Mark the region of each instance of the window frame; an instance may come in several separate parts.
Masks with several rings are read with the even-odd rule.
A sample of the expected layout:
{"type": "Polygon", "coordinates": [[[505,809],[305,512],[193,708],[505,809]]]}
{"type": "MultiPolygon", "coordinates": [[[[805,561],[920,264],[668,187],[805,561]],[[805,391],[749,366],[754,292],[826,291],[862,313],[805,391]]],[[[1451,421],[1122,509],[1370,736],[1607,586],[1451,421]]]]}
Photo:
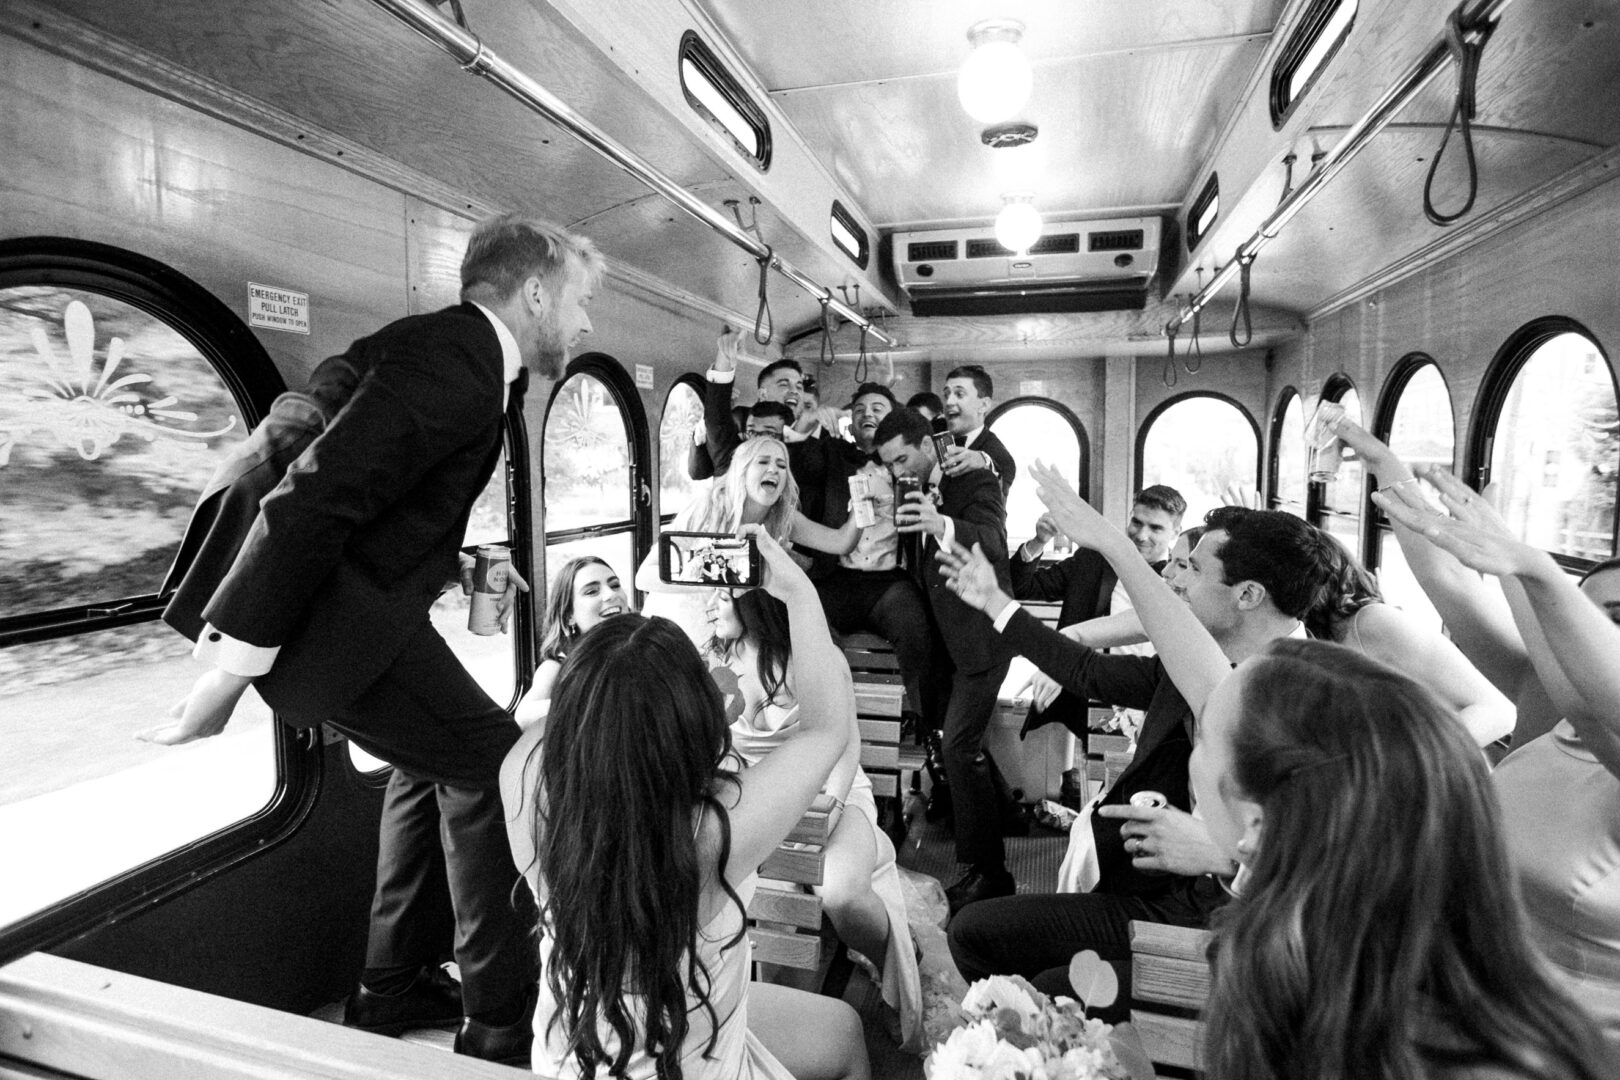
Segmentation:
{"type": "Polygon", "coordinates": [[[1312,0],[1311,4],[1303,13],[1272,67],[1268,91],[1268,106],[1273,130],[1280,130],[1294,114],[1300,104],[1320,81],[1353,31],[1359,10],[1359,3],[1337,39],[1330,47],[1303,87],[1287,101],[1282,100],[1282,96],[1299,67],[1326,31],[1341,5],[1356,0],[1312,0]]]}
{"type": "Polygon", "coordinates": [[[846,255],[861,269],[865,270],[869,265],[871,244],[866,231],[845,206],[835,197],[830,212],[829,233],[835,246],[846,255]],[[840,242],[837,232],[833,228],[834,224],[840,225],[858,240],[858,252],[851,252],[840,242]]]}
{"type": "MultiPolygon", "coordinates": [[[[1310,481],[1307,477],[1307,496],[1306,519],[1313,526],[1328,532],[1326,521],[1329,517],[1344,518],[1350,516],[1341,511],[1329,510],[1325,506],[1326,482],[1310,481]]],[[[1368,543],[1368,530],[1369,520],[1361,508],[1367,500],[1367,472],[1363,469],[1363,491],[1351,502],[1358,507],[1357,515],[1358,523],[1356,542],[1350,553],[1364,564],[1368,543]]],[[[1323,385],[1318,402],[1340,402],[1346,393],[1355,392],[1360,399],[1360,391],[1347,373],[1340,371],[1330,376],[1323,385]]],[[[1360,420],[1365,421],[1365,405],[1360,420]]],[[[1310,419],[1307,415],[1305,419],[1308,428],[1310,419]]]]}
{"type": "MultiPolygon", "coordinates": [[[[1393,424],[1401,399],[1413,378],[1427,367],[1433,367],[1445,388],[1451,411],[1453,442],[1451,468],[1456,469],[1457,443],[1455,436],[1456,412],[1451,396],[1451,388],[1444,371],[1433,357],[1421,351],[1414,351],[1406,354],[1397,361],[1382,387],[1369,431],[1387,446],[1392,434],[1393,424]]],[[[1367,570],[1376,572],[1379,568],[1384,540],[1393,536],[1393,527],[1387,515],[1372,500],[1372,494],[1380,488],[1377,479],[1369,471],[1364,485],[1362,513],[1367,542],[1363,562],[1367,570]]]]}
{"type": "Polygon", "coordinates": [[[1048,397],[1030,395],[1016,397],[995,405],[985,417],[985,430],[991,430],[995,421],[1015,407],[1034,405],[1048,409],[1058,414],[1075,432],[1080,453],[1080,459],[1077,469],[1077,489],[1081,499],[1090,500],[1090,472],[1092,457],[1089,437],[1084,425],[1075,413],[1065,405],[1048,397]]]}
{"type": "Polygon", "coordinates": [[[676,58],[677,79],[688,105],[735,148],[738,153],[762,172],[768,172],[772,157],[772,141],[769,117],[696,32],[688,28],[681,37],[676,58]],[[711,109],[701,101],[688,84],[683,67],[688,60],[710,84],[737,112],[743,120],[754,132],[758,146],[757,153],[749,150],[711,109]]]}
{"type": "MultiPolygon", "coordinates": [[[[286,385],[264,347],[236,314],[210,291],[167,265],[134,252],[96,242],[59,237],[35,236],[0,241],[0,286],[49,285],[99,293],[143,310],[164,322],[196,347],[233,395],[249,431],[261,421],[286,385]]],[[[266,805],[250,816],[125,871],[0,929],[0,964],[28,952],[50,948],[97,927],[115,924],[187,891],[291,838],[312,810],[319,785],[322,755],[320,728],[294,730],[272,720],[277,783],[266,805]]],[[[0,618],[0,649],[158,620],[169,596],[155,592],[131,597],[110,598],[0,618]]]]}
{"type": "MultiPolygon", "coordinates": [[[[1487,367],[1474,401],[1466,444],[1464,474],[1473,490],[1482,491],[1491,481],[1490,469],[1497,428],[1503,408],[1519,373],[1541,346],[1551,339],[1565,333],[1577,333],[1590,341],[1607,368],[1611,386],[1620,405],[1620,382],[1611,356],[1591,330],[1571,317],[1555,315],[1536,318],[1521,326],[1508,336],[1487,367]]],[[[1548,553],[1569,572],[1581,574],[1596,566],[1600,560],[1585,559],[1556,552],[1548,553]]],[[[1620,509],[1617,509],[1611,541],[1611,555],[1620,550],[1620,509]]]]}
{"type": "Polygon", "coordinates": [[[1219,392],[1207,390],[1192,390],[1176,394],[1158,403],[1146,415],[1137,430],[1134,450],[1133,493],[1144,488],[1146,439],[1153,426],[1168,409],[1179,403],[1195,398],[1211,398],[1232,406],[1247,423],[1254,437],[1256,449],[1253,477],[1254,488],[1258,491],[1263,478],[1265,446],[1261,429],[1249,410],[1235,398],[1219,392]]]}
{"type": "MultiPolygon", "coordinates": [[[[593,352],[574,358],[568,365],[562,377],[553,382],[542,419],[539,435],[543,548],[585,539],[631,534],[634,565],[638,567],[652,546],[652,490],[649,485],[650,455],[648,419],[639,392],[621,363],[607,353],[593,352]],[[630,467],[630,516],[628,524],[623,520],[550,532],[544,521],[545,479],[545,433],[552,409],[563,387],[575,376],[588,375],[603,384],[615,400],[628,431],[631,452],[630,467]]],[[[531,528],[528,532],[531,546],[538,530],[531,528]]]]}
{"type": "Polygon", "coordinates": [[[1189,254],[1193,253],[1199,245],[1213,230],[1220,217],[1218,205],[1219,191],[1219,181],[1218,172],[1213,171],[1189,207],[1186,219],[1186,241],[1189,254]],[[1211,202],[1217,202],[1216,215],[1210,220],[1208,228],[1199,229],[1198,222],[1211,202]]]}
{"type": "MultiPolygon", "coordinates": [[[[679,387],[686,386],[692,389],[698,396],[700,404],[704,402],[707,382],[704,377],[694,372],[685,372],[675,379],[664,396],[660,412],[660,430],[662,430],[663,420],[669,407],[670,399],[679,387]]],[[[659,498],[659,512],[655,517],[660,529],[672,521],[680,509],[666,510],[662,503],[662,470],[665,463],[661,460],[662,444],[660,439],[660,458],[655,464],[660,477],[659,498]]]]}
{"type": "MultiPolygon", "coordinates": [[[[1267,508],[1275,510],[1282,508],[1285,504],[1278,493],[1280,486],[1280,451],[1282,431],[1290,401],[1298,401],[1303,423],[1304,398],[1293,384],[1287,384],[1280,392],[1269,422],[1266,470],[1267,489],[1265,493],[1267,508]]],[[[1289,502],[1285,505],[1298,506],[1299,516],[1304,517],[1306,504],[1289,502]]]]}

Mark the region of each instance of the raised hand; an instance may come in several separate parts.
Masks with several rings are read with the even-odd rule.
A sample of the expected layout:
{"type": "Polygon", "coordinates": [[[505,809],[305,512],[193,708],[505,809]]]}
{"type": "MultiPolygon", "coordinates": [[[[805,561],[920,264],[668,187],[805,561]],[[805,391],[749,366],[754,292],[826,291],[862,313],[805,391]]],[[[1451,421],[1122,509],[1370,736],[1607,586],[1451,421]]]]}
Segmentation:
{"type": "Polygon", "coordinates": [[[949,588],[967,604],[994,616],[1009,600],[1001,589],[993,567],[978,543],[970,551],[957,543],[948,548],[942,545],[936,556],[942,567],[949,588]]]}
{"type": "Polygon", "coordinates": [[[1402,490],[1416,486],[1403,483],[1375,492],[1372,498],[1391,517],[1476,571],[1501,577],[1530,569],[1538,565],[1543,553],[1515,537],[1493,506],[1446,470],[1431,465],[1418,467],[1418,474],[1435,488],[1449,516],[1437,511],[1424,502],[1420,491],[1402,490]]]}
{"type": "Polygon", "coordinates": [[[1028,689],[1031,693],[1030,699],[1033,706],[1043,712],[1048,709],[1062,691],[1062,686],[1043,672],[1035,670],[1019,690],[1019,694],[1028,689]]]}
{"type": "Polygon", "coordinates": [[[1257,490],[1245,484],[1234,482],[1224,488],[1221,496],[1223,505],[1241,507],[1252,509],[1264,509],[1263,499],[1257,490]]]}
{"type": "Polygon", "coordinates": [[[771,595],[786,602],[807,592],[814,594],[814,588],[805,573],[783,547],[761,524],[745,524],[739,531],[740,535],[753,537],[763,561],[762,587],[771,595]]]}
{"type": "Polygon", "coordinates": [[[1047,507],[1058,530],[1078,545],[1103,551],[1111,544],[1130,543],[1123,534],[1083,500],[1059,471],[1037,460],[1030,472],[1037,483],[1037,494],[1047,507]]]}
{"type": "Polygon", "coordinates": [[[717,349],[713,369],[718,372],[728,372],[736,370],[742,349],[741,335],[728,325],[723,328],[717,340],[717,349]]]}

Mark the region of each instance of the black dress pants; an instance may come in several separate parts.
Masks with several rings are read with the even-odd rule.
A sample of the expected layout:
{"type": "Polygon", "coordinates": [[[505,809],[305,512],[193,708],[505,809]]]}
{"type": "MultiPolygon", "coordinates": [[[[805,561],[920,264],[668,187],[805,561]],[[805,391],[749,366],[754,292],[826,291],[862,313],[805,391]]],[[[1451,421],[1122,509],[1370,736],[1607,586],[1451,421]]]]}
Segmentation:
{"type": "Polygon", "coordinates": [[[941,726],[944,703],[943,687],[944,673],[938,669],[944,652],[938,645],[927,603],[915,581],[901,570],[864,571],[840,566],[814,581],[830,626],[841,634],[871,629],[893,645],[908,703],[923,717],[925,730],[941,726]]]}
{"type": "Polygon", "coordinates": [[[508,844],[498,786],[499,765],[519,735],[518,725],[478,685],[426,618],[393,665],[331,724],[367,751],[393,765],[382,811],[376,887],[371,914],[366,967],[382,968],[435,963],[434,943],[442,938],[431,922],[443,909],[441,890],[447,877],[455,919],[455,954],[462,980],[464,1011],[470,1015],[513,1007],[536,979],[537,959],[526,923],[513,904],[526,890],[514,890],[520,879],[508,844]]]}
{"type": "Polygon", "coordinates": [[[952,676],[943,726],[943,746],[946,772],[951,786],[956,859],[980,870],[1002,870],[1005,861],[1001,827],[1002,817],[997,792],[983,748],[984,736],[997,707],[1000,689],[1011,662],[1003,661],[987,671],[970,674],[958,671],[952,676]]]}

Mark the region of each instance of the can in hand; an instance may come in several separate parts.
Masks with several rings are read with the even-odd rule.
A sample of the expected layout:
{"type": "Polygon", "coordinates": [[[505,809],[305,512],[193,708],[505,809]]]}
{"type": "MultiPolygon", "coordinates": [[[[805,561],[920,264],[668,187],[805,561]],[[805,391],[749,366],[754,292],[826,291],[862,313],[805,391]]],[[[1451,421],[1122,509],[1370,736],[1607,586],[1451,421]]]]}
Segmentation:
{"type": "Polygon", "coordinates": [[[475,635],[492,636],[502,631],[498,602],[507,590],[510,580],[511,558],[509,549],[503,545],[481,545],[476,551],[467,628],[475,635]]]}
{"type": "Polygon", "coordinates": [[[858,528],[864,528],[876,525],[876,514],[874,496],[872,491],[870,478],[862,474],[849,477],[849,486],[851,499],[850,514],[858,528]]]}
{"type": "Polygon", "coordinates": [[[1165,808],[1168,804],[1166,797],[1159,792],[1148,790],[1142,790],[1132,794],[1129,799],[1129,804],[1134,807],[1143,808],[1165,808]]]}

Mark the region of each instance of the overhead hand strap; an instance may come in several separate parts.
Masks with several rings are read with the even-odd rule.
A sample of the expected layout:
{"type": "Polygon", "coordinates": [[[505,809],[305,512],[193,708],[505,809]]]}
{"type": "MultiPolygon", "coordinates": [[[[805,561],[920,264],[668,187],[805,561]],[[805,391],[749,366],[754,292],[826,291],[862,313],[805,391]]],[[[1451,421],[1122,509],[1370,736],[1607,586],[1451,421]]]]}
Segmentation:
{"type": "Polygon", "coordinates": [[[754,340],[761,346],[768,345],[773,335],[773,326],[768,303],[768,289],[769,273],[774,257],[774,251],[767,243],[765,254],[759,257],[758,305],[753,333],[754,340]]]}
{"type": "Polygon", "coordinates": [[[1168,388],[1173,388],[1178,382],[1177,366],[1175,360],[1175,352],[1176,330],[1173,326],[1167,329],[1168,350],[1161,377],[1164,385],[1168,388]]]}
{"type": "Polygon", "coordinates": [[[835,353],[832,338],[833,326],[830,308],[831,296],[829,291],[820,298],[821,310],[821,327],[822,333],[819,358],[821,364],[825,365],[835,363],[835,353]]]}
{"type": "Polygon", "coordinates": [[[1435,225],[1446,226],[1466,215],[1474,204],[1478,189],[1478,173],[1472,137],[1472,124],[1476,110],[1476,91],[1478,68],[1483,49],[1496,24],[1484,18],[1468,24],[1463,23],[1466,0],[1449,15],[1447,26],[1447,42],[1450,53],[1457,63],[1458,79],[1455,101],[1438,147],[1431,160],[1424,187],[1423,204],[1426,217],[1435,225]],[[1468,191],[1463,205],[1455,213],[1445,214],[1436,209],[1432,197],[1434,181],[1454,127],[1459,127],[1468,174],[1468,191]]]}
{"type": "Polygon", "coordinates": [[[1232,322],[1229,332],[1229,339],[1235,348],[1245,348],[1252,340],[1252,325],[1250,309],[1250,301],[1251,267],[1254,260],[1253,255],[1246,257],[1239,255],[1240,275],[1240,294],[1234,310],[1232,322]],[[1238,326],[1241,318],[1243,328],[1243,336],[1241,340],[1238,335],[1238,326]]]}
{"type": "Polygon", "coordinates": [[[1196,374],[1201,370],[1203,359],[1200,338],[1201,308],[1194,310],[1191,330],[1192,340],[1191,348],[1185,353],[1184,368],[1189,375],[1196,374]],[[1196,354],[1197,361],[1195,365],[1192,359],[1196,354]]]}

